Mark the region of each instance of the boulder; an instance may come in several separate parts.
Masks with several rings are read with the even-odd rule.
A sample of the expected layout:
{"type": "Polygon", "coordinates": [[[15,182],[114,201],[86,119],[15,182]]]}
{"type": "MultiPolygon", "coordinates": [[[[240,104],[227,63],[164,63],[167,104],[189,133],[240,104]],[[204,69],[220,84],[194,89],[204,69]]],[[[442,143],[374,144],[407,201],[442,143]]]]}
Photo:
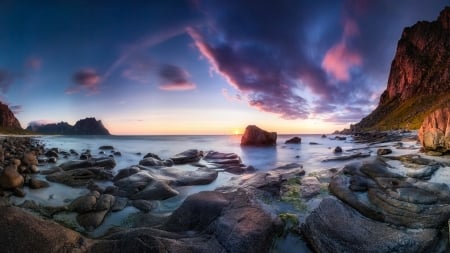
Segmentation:
{"type": "Polygon", "coordinates": [[[301,144],[301,138],[299,137],[292,137],[294,138],[290,138],[290,139],[285,141],[285,144],[301,144]]]}
{"type": "Polygon", "coordinates": [[[171,160],[164,160],[166,161],[159,160],[155,158],[151,157],[149,157],[142,159],[139,163],[139,165],[146,166],[158,166],[160,167],[165,166],[169,167],[173,165],[173,161],[171,160]]]}
{"type": "Polygon", "coordinates": [[[0,229],[0,243],[3,247],[2,251],[7,252],[87,252],[93,241],[86,238],[76,232],[66,228],[52,221],[44,220],[18,208],[14,207],[0,207],[0,227],[4,229],[0,229]]]}
{"type": "Polygon", "coordinates": [[[446,108],[441,108],[434,111],[427,116],[425,118],[418,132],[418,136],[421,143],[423,147],[427,150],[436,151],[444,153],[450,151],[450,107],[444,107],[446,108]]]}
{"type": "Polygon", "coordinates": [[[111,171],[106,170],[101,167],[90,167],[92,168],[71,169],[73,170],[61,171],[57,172],[47,175],[46,178],[48,181],[55,182],[72,186],[85,186],[89,184],[93,180],[111,180],[113,177],[111,171]]]}
{"type": "Polygon", "coordinates": [[[321,184],[317,178],[315,177],[305,177],[300,180],[300,196],[307,199],[311,198],[319,194],[320,194],[321,188],[321,184]]]}
{"type": "Polygon", "coordinates": [[[246,146],[271,146],[276,145],[277,133],[275,132],[269,132],[265,131],[254,125],[251,125],[247,126],[243,135],[242,136],[241,141],[241,145],[246,146]]]}
{"type": "Polygon", "coordinates": [[[98,199],[100,195],[99,193],[94,191],[86,195],[78,197],[70,203],[69,207],[68,207],[70,211],[73,211],[79,213],[85,213],[89,212],[93,210],[97,202],[97,197],[98,199]]]}
{"type": "Polygon", "coordinates": [[[138,199],[147,200],[164,200],[175,196],[179,194],[178,191],[177,191],[164,182],[160,181],[152,181],[151,183],[147,184],[147,186],[135,194],[129,196],[129,198],[134,200],[138,199]]]}
{"type": "Polygon", "coordinates": [[[323,253],[340,252],[397,252],[401,253],[414,252],[439,252],[439,240],[449,240],[442,235],[438,229],[409,230],[399,227],[392,226],[386,223],[379,222],[366,218],[356,211],[340,201],[333,198],[326,198],[320,204],[307,218],[305,223],[301,228],[303,235],[315,251],[323,253]]]}
{"type": "Polygon", "coordinates": [[[170,160],[172,160],[174,164],[184,164],[188,163],[197,162],[200,160],[203,155],[203,152],[196,149],[190,149],[175,155],[170,158],[170,160]]]}
{"type": "Polygon", "coordinates": [[[158,171],[161,175],[171,178],[170,183],[172,185],[178,186],[201,185],[206,185],[212,183],[218,176],[218,172],[215,170],[207,168],[199,168],[194,171],[188,171],[175,168],[163,168],[158,171]]]}
{"type": "Polygon", "coordinates": [[[379,156],[384,155],[391,154],[392,152],[392,150],[388,148],[381,148],[377,150],[377,155],[381,155],[379,156]]]}
{"type": "Polygon", "coordinates": [[[157,207],[157,203],[155,201],[141,200],[134,200],[130,202],[136,208],[143,212],[148,212],[156,208],[157,207]]]}
{"type": "Polygon", "coordinates": [[[103,145],[98,148],[101,150],[114,150],[114,147],[110,145],[103,145]]]}
{"type": "Polygon", "coordinates": [[[50,186],[48,182],[45,181],[32,178],[32,179],[29,180],[28,184],[31,189],[35,189],[46,188],[50,186]]]}
{"type": "Polygon", "coordinates": [[[0,174],[0,187],[4,189],[13,189],[22,186],[24,182],[24,179],[22,175],[17,172],[17,168],[13,165],[10,165],[3,169],[3,170],[0,174]]]}
{"type": "Polygon", "coordinates": [[[233,153],[223,153],[214,151],[210,151],[206,153],[206,154],[203,158],[204,160],[213,165],[218,169],[221,169],[234,174],[241,174],[250,171],[250,168],[244,164],[243,164],[241,159],[237,154],[233,153]]]}
{"type": "Polygon", "coordinates": [[[105,157],[107,158],[94,158],[82,160],[76,160],[68,161],[59,165],[59,167],[63,169],[64,170],[70,170],[83,168],[92,167],[102,167],[106,169],[111,169],[115,167],[116,163],[114,159],[110,157],[105,157]]]}
{"type": "Polygon", "coordinates": [[[335,148],[333,152],[336,153],[342,153],[343,151],[341,147],[339,146],[335,147],[335,148]]]}
{"type": "Polygon", "coordinates": [[[79,225],[80,225],[86,229],[87,231],[91,231],[95,229],[101,225],[105,217],[108,212],[108,210],[104,210],[102,211],[98,211],[85,213],[77,215],[76,219],[79,225]]]}

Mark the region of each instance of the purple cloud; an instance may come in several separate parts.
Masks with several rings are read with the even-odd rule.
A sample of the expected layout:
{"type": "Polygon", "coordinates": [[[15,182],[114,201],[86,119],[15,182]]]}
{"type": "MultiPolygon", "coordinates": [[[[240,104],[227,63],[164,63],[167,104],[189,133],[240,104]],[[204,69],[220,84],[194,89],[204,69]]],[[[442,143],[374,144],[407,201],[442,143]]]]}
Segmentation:
{"type": "Polygon", "coordinates": [[[42,59],[35,57],[31,57],[27,59],[25,63],[25,67],[26,67],[33,70],[39,70],[41,68],[42,64],[42,59]]]}
{"type": "Polygon", "coordinates": [[[415,5],[398,1],[314,1],[267,1],[259,2],[230,0],[228,1],[201,1],[198,6],[210,19],[206,26],[190,26],[187,31],[200,52],[209,62],[243,97],[252,106],[260,110],[275,113],[286,119],[306,118],[323,113],[338,115],[347,120],[353,119],[366,113],[378,102],[372,94],[381,90],[386,84],[389,66],[398,40],[404,27],[413,24],[423,17],[434,18],[438,15],[441,3],[432,5],[414,0],[415,5]],[[341,109],[350,106],[361,106],[361,112],[341,109]]]}
{"type": "Polygon", "coordinates": [[[89,94],[93,94],[98,93],[101,78],[98,74],[94,69],[93,69],[88,68],[77,71],[73,76],[73,85],[69,86],[66,90],[66,93],[71,94],[80,92],[82,90],[87,90],[89,94]]]}
{"type": "Polygon", "coordinates": [[[163,90],[174,91],[191,90],[196,88],[196,85],[189,80],[189,73],[186,71],[176,66],[167,64],[164,64],[159,67],[158,75],[160,79],[160,84],[159,88],[163,90]]]}

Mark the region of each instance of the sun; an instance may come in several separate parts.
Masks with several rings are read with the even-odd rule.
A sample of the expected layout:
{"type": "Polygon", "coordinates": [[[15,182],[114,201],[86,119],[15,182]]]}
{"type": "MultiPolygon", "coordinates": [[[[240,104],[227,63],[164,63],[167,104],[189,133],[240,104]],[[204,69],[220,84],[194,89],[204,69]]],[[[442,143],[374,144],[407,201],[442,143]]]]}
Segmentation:
{"type": "Polygon", "coordinates": [[[239,129],[235,129],[234,131],[233,129],[233,134],[236,135],[240,135],[240,130],[239,129]]]}

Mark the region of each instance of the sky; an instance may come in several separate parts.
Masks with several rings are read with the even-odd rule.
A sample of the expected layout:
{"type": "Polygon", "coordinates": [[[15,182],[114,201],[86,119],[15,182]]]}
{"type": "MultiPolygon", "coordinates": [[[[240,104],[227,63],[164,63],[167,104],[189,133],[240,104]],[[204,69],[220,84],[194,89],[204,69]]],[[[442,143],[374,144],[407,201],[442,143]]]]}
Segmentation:
{"type": "Polygon", "coordinates": [[[247,125],[255,124],[264,129],[281,133],[329,133],[357,122],[375,108],[387,83],[390,65],[403,29],[421,20],[434,21],[444,7],[450,4],[450,0],[350,0],[346,1],[332,0],[305,1],[301,0],[179,0],[150,1],[88,0],[68,1],[0,0],[0,100],[9,105],[24,128],[29,125],[64,121],[72,124],[86,117],[97,117],[114,134],[241,134],[247,125]]]}

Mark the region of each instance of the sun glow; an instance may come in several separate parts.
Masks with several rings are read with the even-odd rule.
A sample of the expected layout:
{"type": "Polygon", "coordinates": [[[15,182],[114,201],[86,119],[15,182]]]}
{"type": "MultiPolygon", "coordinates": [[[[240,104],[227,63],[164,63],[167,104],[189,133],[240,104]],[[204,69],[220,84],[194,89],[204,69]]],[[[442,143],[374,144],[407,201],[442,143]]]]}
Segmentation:
{"type": "Polygon", "coordinates": [[[233,132],[234,135],[240,135],[241,133],[242,132],[238,129],[234,129],[233,132]]]}

